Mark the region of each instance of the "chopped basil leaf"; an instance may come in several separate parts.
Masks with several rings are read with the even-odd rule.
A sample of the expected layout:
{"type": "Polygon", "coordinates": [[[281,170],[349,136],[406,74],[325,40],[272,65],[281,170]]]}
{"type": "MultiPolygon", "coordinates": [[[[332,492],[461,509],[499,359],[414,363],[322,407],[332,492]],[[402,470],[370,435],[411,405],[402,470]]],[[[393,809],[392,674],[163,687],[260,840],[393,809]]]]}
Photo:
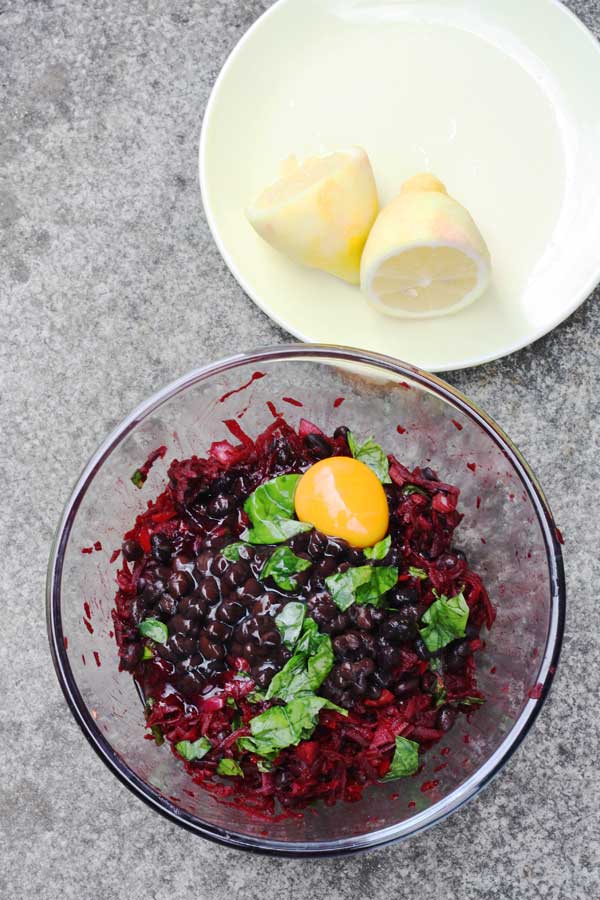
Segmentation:
{"type": "Polygon", "coordinates": [[[244,777],[244,773],[239,764],[236,760],[229,758],[222,758],[219,762],[217,769],[217,775],[232,777],[237,776],[244,777]]]}
{"type": "Polygon", "coordinates": [[[250,703],[254,703],[263,702],[266,698],[265,692],[258,690],[254,690],[248,694],[246,698],[250,703]]]}
{"type": "Polygon", "coordinates": [[[234,698],[232,696],[228,696],[226,700],[226,704],[231,707],[236,707],[236,703],[234,698]]]}
{"type": "Polygon", "coordinates": [[[259,772],[263,773],[267,773],[272,771],[273,767],[272,763],[265,759],[261,759],[257,761],[257,768],[259,772]]]}
{"type": "Polygon", "coordinates": [[[412,494],[419,494],[425,497],[429,497],[428,492],[422,488],[416,485],[412,484],[408,484],[403,486],[401,490],[401,495],[408,496],[412,494]]]}
{"type": "Polygon", "coordinates": [[[175,748],[180,755],[186,760],[190,761],[202,759],[211,749],[212,746],[210,740],[206,737],[202,737],[193,742],[186,740],[181,741],[175,744],[175,748]]]}
{"type": "Polygon", "coordinates": [[[411,576],[420,580],[427,580],[428,576],[427,572],[421,568],[410,566],[408,570],[411,576]]]}
{"type": "Polygon", "coordinates": [[[306,611],[306,607],[304,603],[298,602],[288,602],[284,608],[275,618],[276,625],[281,635],[282,642],[287,649],[292,650],[301,633],[306,611]]]}
{"type": "Polygon", "coordinates": [[[389,463],[386,455],[380,445],[377,444],[372,437],[368,438],[363,444],[359,445],[351,432],[347,433],[347,442],[353,457],[369,466],[383,484],[387,484],[391,483],[391,479],[389,475],[389,463]]]}
{"type": "Polygon", "coordinates": [[[242,534],[242,538],[253,544],[282,543],[296,534],[311,530],[313,526],[294,519],[294,496],[300,475],[291,474],[280,476],[260,486],[249,496],[244,505],[244,509],[251,521],[252,527],[242,534]]]}
{"type": "Polygon", "coordinates": [[[266,694],[266,700],[277,698],[289,702],[298,694],[316,691],[330,672],[334,662],[334,657],[330,635],[319,633],[316,622],[308,617],[304,622],[301,635],[293,655],[279,672],[272,679],[266,694]]]}
{"type": "Polygon", "coordinates": [[[236,712],[232,720],[231,724],[231,728],[232,732],[239,730],[242,726],[243,722],[240,713],[236,712]]]}
{"type": "Polygon", "coordinates": [[[443,595],[439,596],[423,614],[422,619],[426,626],[420,630],[420,634],[430,652],[435,652],[444,647],[452,641],[465,635],[465,630],[469,614],[469,608],[461,591],[460,593],[450,599],[443,595]]]}
{"type": "Polygon", "coordinates": [[[389,535],[372,547],[363,549],[364,555],[367,559],[378,560],[384,559],[387,555],[391,546],[391,536],[389,535]]]}
{"type": "Polygon", "coordinates": [[[244,541],[239,541],[228,545],[221,550],[221,555],[229,561],[236,562],[240,560],[240,550],[248,545],[244,541]]]}
{"type": "Polygon", "coordinates": [[[455,701],[458,705],[475,706],[481,705],[485,703],[485,699],[476,697],[469,697],[463,698],[455,701]]]}
{"type": "Polygon", "coordinates": [[[419,763],[419,744],[398,735],[395,739],[395,751],[390,768],[382,781],[391,781],[403,777],[409,776],[413,774],[417,771],[419,763]]]}
{"type": "Polygon", "coordinates": [[[138,629],[142,635],[158,643],[166,644],[169,638],[167,625],[155,618],[149,618],[144,620],[138,625],[138,629]]]}
{"type": "Polygon", "coordinates": [[[277,548],[263,567],[260,573],[261,580],[271,577],[279,588],[292,591],[297,589],[297,584],[296,579],[290,576],[306,570],[312,565],[311,561],[296,556],[288,546],[277,548]]]}
{"type": "Polygon", "coordinates": [[[149,646],[145,645],[144,646],[142,656],[142,661],[143,661],[154,658],[154,654],[152,650],[149,646]]]}
{"type": "Polygon", "coordinates": [[[155,724],[155,725],[151,726],[151,732],[155,740],[157,746],[161,746],[164,742],[164,738],[161,730],[159,726],[155,724]]]}
{"type": "Polygon", "coordinates": [[[240,738],[238,742],[239,747],[261,756],[274,759],[281,749],[296,745],[311,736],[317,724],[320,710],[324,708],[333,709],[344,715],[349,713],[324,698],[311,693],[306,693],[298,696],[284,706],[274,706],[254,718],[250,722],[251,738],[240,738]]]}
{"type": "Polygon", "coordinates": [[[146,478],[140,469],[136,469],[131,478],[132,483],[139,489],[141,489],[146,480],[146,478]]]}
{"type": "Polygon", "coordinates": [[[398,578],[398,567],[388,566],[373,567],[368,565],[360,567],[350,568],[345,572],[326,577],[325,582],[335,604],[343,611],[347,609],[354,603],[361,605],[369,604],[382,607],[384,594],[396,585],[398,578]]]}

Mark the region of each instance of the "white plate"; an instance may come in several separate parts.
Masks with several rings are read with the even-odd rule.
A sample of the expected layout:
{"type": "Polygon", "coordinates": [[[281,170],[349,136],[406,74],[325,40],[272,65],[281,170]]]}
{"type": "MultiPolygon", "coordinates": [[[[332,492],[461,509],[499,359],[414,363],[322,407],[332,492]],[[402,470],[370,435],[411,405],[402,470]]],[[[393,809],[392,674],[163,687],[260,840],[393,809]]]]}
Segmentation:
{"type": "Polygon", "coordinates": [[[227,61],[215,85],[205,115],[200,145],[200,182],[207,220],[225,261],[244,290],[271,318],[302,340],[358,346],[401,358],[434,372],[479,364],[509,353],[541,337],[574,311],[600,280],[600,50],[594,38],[573,15],[555,0],[279,0],[244,36],[227,61]],[[432,320],[402,320],[379,315],[368,306],[358,288],[290,262],[266,245],[247,223],[243,209],[278,173],[279,163],[292,153],[302,156],[355,144],[365,147],[372,161],[383,204],[393,198],[404,179],[421,170],[432,170],[473,214],[489,244],[494,266],[494,283],[482,300],[454,315],[432,320]]]}

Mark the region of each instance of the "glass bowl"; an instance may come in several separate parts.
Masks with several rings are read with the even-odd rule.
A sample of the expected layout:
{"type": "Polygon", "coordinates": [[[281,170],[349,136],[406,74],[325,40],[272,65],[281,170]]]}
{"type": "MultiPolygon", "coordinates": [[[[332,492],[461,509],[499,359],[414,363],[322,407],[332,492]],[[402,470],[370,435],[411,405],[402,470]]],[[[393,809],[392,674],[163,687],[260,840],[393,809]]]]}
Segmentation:
{"type": "Polygon", "coordinates": [[[370,848],[408,837],[436,823],[471,799],[499,771],[531,727],[548,691],[558,661],[565,612],[565,585],[558,533],[542,490],[515,446],[490,418],[442,380],[394,359],[350,348],[304,345],[281,346],[236,356],[191,372],[144,402],[116,428],[88,462],[67,504],[51,552],[47,591],[48,631],[57,675],[72,713],[96,752],[121,781],[155,810],[200,835],[230,846],[275,854],[317,856],[370,848]],[[459,486],[464,520],[456,534],[472,565],[482,575],[499,613],[484,650],[478,654],[479,685],[489,700],[469,717],[461,716],[442,743],[449,751],[440,757],[441,743],[427,753],[424,767],[418,776],[370,788],[360,803],[313,807],[301,818],[268,823],[221,804],[194,784],[167,747],[145,740],[143,707],[130,674],[119,671],[111,618],[116,567],[110,556],[145,504],[164,487],[169,459],[205,453],[212,442],[231,437],[223,420],[235,419],[254,437],[272,421],[269,400],[295,425],[304,416],[330,433],[342,423],[364,437],[371,435],[409,467],[432,464],[444,480],[459,486]],[[151,451],[163,443],[168,446],[167,456],[155,464],[142,491],[134,488],[129,477],[151,451]]]}

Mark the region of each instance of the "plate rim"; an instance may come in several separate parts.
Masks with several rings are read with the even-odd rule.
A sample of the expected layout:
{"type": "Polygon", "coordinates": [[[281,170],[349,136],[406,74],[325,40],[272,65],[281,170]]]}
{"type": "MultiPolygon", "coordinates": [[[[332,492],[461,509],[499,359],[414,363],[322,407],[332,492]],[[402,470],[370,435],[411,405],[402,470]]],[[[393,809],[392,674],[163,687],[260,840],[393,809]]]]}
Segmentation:
{"type": "MultiPolygon", "coordinates": [[[[301,329],[293,328],[249,285],[247,280],[234,262],[221,237],[208,199],[206,158],[207,132],[217,102],[221,85],[245,43],[252,39],[253,34],[276,10],[297,0],[275,0],[272,6],[259,15],[229,52],[210,91],[201,122],[198,150],[198,176],[203,210],[212,237],[222,258],[231,274],[248,298],[278,326],[304,343],[324,342],[321,337],[305,334],[301,329]]],[[[527,337],[499,351],[456,362],[449,365],[428,364],[422,361],[411,363],[431,373],[458,371],[479,366],[505,358],[533,344],[551,332],[565,321],[589,299],[600,282],[600,250],[595,272],[583,288],[574,294],[572,301],[547,324],[529,333],[527,337]]],[[[578,16],[560,0],[537,0],[549,7],[558,8],[577,28],[581,34],[594,48],[600,58],[600,41],[578,16]]]]}

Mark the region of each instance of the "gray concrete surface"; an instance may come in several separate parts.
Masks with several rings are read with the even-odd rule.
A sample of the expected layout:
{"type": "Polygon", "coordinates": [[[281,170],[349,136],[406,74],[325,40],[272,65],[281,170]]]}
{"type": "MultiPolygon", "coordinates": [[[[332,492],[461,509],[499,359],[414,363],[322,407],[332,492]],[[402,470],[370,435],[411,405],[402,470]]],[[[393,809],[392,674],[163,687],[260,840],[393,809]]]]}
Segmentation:
{"type": "MultiPolygon", "coordinates": [[[[409,897],[590,900],[599,896],[598,750],[600,529],[597,507],[600,370],[598,294],[552,334],[509,359],[448,378],[489,411],[518,443],[539,474],[565,534],[570,606],[562,666],[549,701],[529,739],[490,789],[449,821],[404,845],[345,860],[311,862],[275,860],[238,854],[202,841],[155,816],[121,786],[89,748],[67,710],[54,675],[46,643],[43,603],[46,560],[53,530],[76,473],[104,435],[126,412],[160,385],[201,362],[238,348],[285,341],[287,337],[243,295],[221,260],[203,219],[196,177],[197,134],[207,96],[227,52],[270,2],[263,0],[0,0],[0,247],[2,546],[1,643],[0,897],[48,900],[160,900],[171,897],[228,900],[409,897]]],[[[600,0],[573,0],[568,4],[600,35],[600,0]]]]}

